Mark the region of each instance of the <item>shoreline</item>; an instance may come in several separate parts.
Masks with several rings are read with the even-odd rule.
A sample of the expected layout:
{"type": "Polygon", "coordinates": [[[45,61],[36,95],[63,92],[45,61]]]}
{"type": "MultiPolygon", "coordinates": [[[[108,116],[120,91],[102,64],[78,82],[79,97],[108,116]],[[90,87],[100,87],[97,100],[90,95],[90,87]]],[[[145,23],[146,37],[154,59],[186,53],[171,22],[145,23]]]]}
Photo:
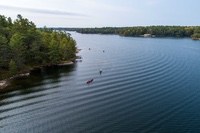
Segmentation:
{"type": "Polygon", "coordinates": [[[200,40],[200,38],[195,38],[195,39],[191,37],[180,37],[166,36],[155,36],[151,37],[142,35],[135,36],[123,35],[117,34],[113,34],[109,33],[111,34],[97,33],[83,33],[75,31],[76,32],[80,34],[87,34],[96,35],[94,34],[101,35],[116,35],[122,37],[126,37],[141,38],[167,38],[178,39],[182,39],[187,38],[193,40],[200,40]]]}
{"type": "Polygon", "coordinates": [[[8,79],[3,79],[5,80],[1,80],[0,83],[0,91],[1,91],[7,87],[7,85],[8,87],[10,83],[8,79]]]}
{"type": "MultiPolygon", "coordinates": [[[[38,70],[36,69],[41,69],[45,67],[58,66],[65,66],[72,65],[75,63],[72,61],[66,61],[56,64],[51,64],[36,66],[33,67],[28,70],[22,72],[18,74],[12,76],[5,79],[0,80],[0,92],[2,92],[6,91],[6,90],[11,84],[12,80],[14,80],[20,78],[28,78],[30,75],[31,71],[38,70]]],[[[9,89],[8,90],[9,92],[9,89]]]]}

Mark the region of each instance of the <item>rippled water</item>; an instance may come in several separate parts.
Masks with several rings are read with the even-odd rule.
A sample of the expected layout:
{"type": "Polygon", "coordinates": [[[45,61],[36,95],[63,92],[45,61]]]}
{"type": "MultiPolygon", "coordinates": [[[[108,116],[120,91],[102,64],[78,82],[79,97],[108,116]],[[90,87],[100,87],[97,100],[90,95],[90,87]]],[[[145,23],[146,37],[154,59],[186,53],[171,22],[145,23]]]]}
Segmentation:
{"type": "Polygon", "coordinates": [[[38,73],[32,74],[30,78],[25,80],[18,80],[13,83],[13,87],[18,89],[8,93],[0,94],[0,133],[12,133],[16,132],[23,133],[28,132],[47,133],[58,133],[62,132],[73,133],[88,133],[92,132],[107,133],[130,133],[134,132],[141,133],[147,133],[151,132],[156,133],[179,133],[200,132],[200,42],[188,39],[140,38],[135,38],[123,37],[112,35],[85,35],[72,32],[72,36],[77,40],[78,47],[83,50],[78,54],[82,56],[82,62],[78,61],[75,65],[71,66],[56,68],[47,68],[38,73]],[[86,80],[94,79],[93,83],[87,85],[86,80]],[[101,76],[99,72],[100,68],[103,71],[101,76]]]}

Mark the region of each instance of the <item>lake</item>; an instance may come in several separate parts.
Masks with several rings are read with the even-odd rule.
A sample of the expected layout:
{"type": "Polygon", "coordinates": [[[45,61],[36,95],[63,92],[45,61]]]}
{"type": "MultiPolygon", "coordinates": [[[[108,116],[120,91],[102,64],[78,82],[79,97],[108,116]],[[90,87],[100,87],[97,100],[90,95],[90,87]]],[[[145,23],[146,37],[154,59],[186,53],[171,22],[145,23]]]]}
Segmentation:
{"type": "Polygon", "coordinates": [[[21,79],[14,81],[12,87],[16,90],[9,92],[0,94],[0,133],[36,133],[59,133],[63,132],[70,133],[134,133],[179,133],[200,132],[200,42],[185,38],[184,39],[162,38],[142,38],[122,37],[115,35],[100,35],[82,34],[71,32],[73,38],[76,40],[78,48],[83,49],[77,54],[81,56],[73,66],[45,68],[39,72],[35,72],[27,79],[21,79]],[[92,83],[86,84],[87,80],[95,79],[92,83]]]}

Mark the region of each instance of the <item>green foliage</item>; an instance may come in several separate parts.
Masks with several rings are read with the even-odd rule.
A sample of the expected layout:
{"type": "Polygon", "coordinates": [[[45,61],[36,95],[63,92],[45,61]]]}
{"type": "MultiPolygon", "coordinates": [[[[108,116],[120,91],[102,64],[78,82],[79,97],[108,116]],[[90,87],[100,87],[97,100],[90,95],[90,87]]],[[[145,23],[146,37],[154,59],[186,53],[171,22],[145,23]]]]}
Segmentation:
{"type": "Polygon", "coordinates": [[[64,61],[69,60],[75,57],[76,47],[76,43],[69,35],[64,32],[60,32],[54,31],[45,27],[41,29],[37,29],[34,23],[25,18],[20,15],[18,15],[16,20],[12,21],[11,18],[7,18],[4,16],[0,15],[0,68],[0,72],[9,70],[13,75],[16,69],[21,70],[27,66],[43,65],[50,64],[55,64],[64,61]]]}
{"type": "Polygon", "coordinates": [[[6,37],[2,35],[0,35],[0,68],[4,68],[8,67],[9,60],[10,56],[10,49],[8,45],[7,46],[8,41],[6,37]]]}
{"type": "Polygon", "coordinates": [[[193,39],[196,40],[198,39],[199,41],[200,37],[200,33],[194,33],[192,36],[193,39]]]}
{"type": "Polygon", "coordinates": [[[194,30],[194,34],[191,35],[192,39],[197,40],[199,40],[200,38],[200,27],[196,27],[194,30]]]}
{"type": "Polygon", "coordinates": [[[58,43],[56,40],[52,39],[49,46],[49,52],[48,52],[50,63],[54,64],[58,63],[61,59],[61,55],[59,47],[60,46],[56,43],[58,43]]]}
{"type": "Polygon", "coordinates": [[[149,34],[154,35],[157,37],[190,37],[195,33],[200,33],[200,27],[196,26],[145,26],[139,26],[135,27],[112,27],[94,28],[62,28],[58,30],[61,30],[76,31],[80,33],[91,34],[117,34],[122,36],[126,36],[139,37],[144,35],[145,34],[149,34]]]}
{"type": "Polygon", "coordinates": [[[10,35],[9,30],[9,26],[10,26],[8,21],[7,20],[5,16],[0,16],[0,71],[3,68],[7,68],[8,66],[9,61],[10,51],[8,44],[9,39],[10,35]]]}
{"type": "Polygon", "coordinates": [[[26,18],[24,18],[20,15],[17,15],[17,18],[14,22],[12,27],[12,31],[14,32],[27,33],[27,32],[32,30],[36,30],[36,27],[34,23],[30,21],[26,18]]]}
{"type": "Polygon", "coordinates": [[[17,67],[15,61],[11,60],[9,64],[9,71],[11,76],[15,75],[17,72],[17,67]]]}
{"type": "Polygon", "coordinates": [[[24,47],[24,39],[25,37],[20,33],[17,33],[13,34],[13,35],[10,40],[10,43],[9,43],[12,53],[11,58],[15,60],[13,61],[15,61],[18,68],[22,68],[25,64],[25,59],[27,55],[26,54],[26,47],[24,47]]]}

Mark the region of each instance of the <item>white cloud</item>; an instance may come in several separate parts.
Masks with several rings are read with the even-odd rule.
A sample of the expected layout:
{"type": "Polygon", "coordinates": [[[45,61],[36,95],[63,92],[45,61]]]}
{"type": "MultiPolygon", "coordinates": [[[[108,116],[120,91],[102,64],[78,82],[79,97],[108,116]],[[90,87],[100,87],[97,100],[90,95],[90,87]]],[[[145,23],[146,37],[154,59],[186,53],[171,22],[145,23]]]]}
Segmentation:
{"type": "Polygon", "coordinates": [[[58,10],[41,9],[33,8],[26,8],[22,7],[10,6],[0,5],[0,9],[3,9],[17,11],[21,12],[21,11],[25,12],[36,13],[43,14],[56,15],[60,15],[75,16],[86,16],[84,15],[79,13],[69,12],[58,10]]]}
{"type": "Polygon", "coordinates": [[[177,1],[169,0],[1,0],[0,5],[3,5],[13,7],[19,7],[23,9],[14,11],[13,10],[4,9],[0,7],[0,13],[7,16],[16,17],[16,14],[21,14],[31,20],[35,21],[38,25],[59,26],[63,26],[63,25],[75,27],[79,27],[84,26],[84,27],[113,26],[120,26],[143,25],[154,25],[163,23],[165,24],[169,23],[170,24],[174,22],[173,18],[176,18],[177,24],[180,17],[186,18],[185,15],[189,16],[188,17],[187,21],[181,21],[181,23],[190,21],[199,22],[199,19],[196,19],[196,15],[194,14],[194,10],[199,10],[198,6],[199,0],[194,0],[181,2],[181,0],[175,0],[177,1]],[[67,13],[84,14],[90,17],[85,17],[65,15],[59,15],[55,12],[62,14],[63,13],[67,13]],[[173,7],[172,5],[178,5],[180,6],[173,7]],[[32,11],[31,13],[30,8],[32,11]]]}

